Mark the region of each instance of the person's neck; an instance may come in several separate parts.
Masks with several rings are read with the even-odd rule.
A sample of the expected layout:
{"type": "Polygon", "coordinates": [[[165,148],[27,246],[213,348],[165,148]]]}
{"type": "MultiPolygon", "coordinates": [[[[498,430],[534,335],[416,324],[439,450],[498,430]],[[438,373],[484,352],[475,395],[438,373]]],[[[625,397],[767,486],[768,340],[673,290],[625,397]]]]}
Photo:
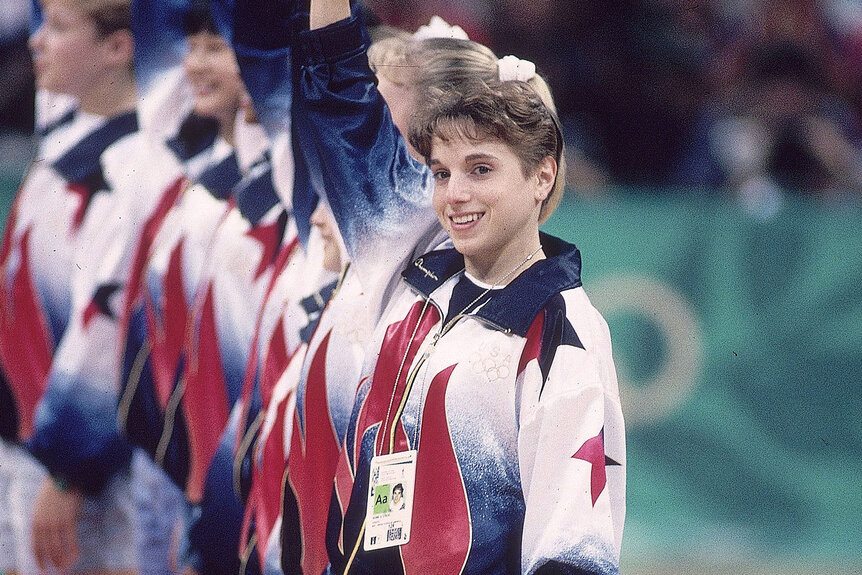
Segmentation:
{"type": "Polygon", "coordinates": [[[127,77],[119,77],[114,80],[107,80],[92,86],[88,93],[79,97],[79,107],[82,112],[107,117],[112,117],[135,109],[137,96],[134,81],[127,77]]]}
{"type": "Polygon", "coordinates": [[[465,257],[465,271],[472,277],[492,287],[501,287],[506,285],[513,279],[528,268],[546,257],[542,250],[537,238],[530,251],[520,250],[518,254],[500,256],[490,263],[474,257],[465,257]]]}
{"type": "Polygon", "coordinates": [[[234,121],[221,121],[220,124],[219,134],[221,138],[225,140],[232,148],[235,144],[234,140],[235,136],[234,121]]]}

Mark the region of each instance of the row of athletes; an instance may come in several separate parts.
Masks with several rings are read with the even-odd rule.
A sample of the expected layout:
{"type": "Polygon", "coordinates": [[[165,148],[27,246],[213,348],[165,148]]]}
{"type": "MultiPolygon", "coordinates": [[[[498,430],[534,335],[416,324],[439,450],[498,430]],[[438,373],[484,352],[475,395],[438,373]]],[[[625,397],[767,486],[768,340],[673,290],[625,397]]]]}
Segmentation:
{"type": "Polygon", "coordinates": [[[531,63],[512,57],[501,58],[440,20],[412,34],[379,26],[366,30],[373,18],[347,0],[211,0],[42,0],[31,42],[38,85],[39,151],[10,211],[0,257],[3,284],[0,299],[0,505],[0,571],[25,575],[55,569],[77,573],[617,573],[625,510],[625,440],[608,328],[580,285],[580,253],[573,245],[538,231],[562,197],[563,138],[550,93],[531,63]]]}

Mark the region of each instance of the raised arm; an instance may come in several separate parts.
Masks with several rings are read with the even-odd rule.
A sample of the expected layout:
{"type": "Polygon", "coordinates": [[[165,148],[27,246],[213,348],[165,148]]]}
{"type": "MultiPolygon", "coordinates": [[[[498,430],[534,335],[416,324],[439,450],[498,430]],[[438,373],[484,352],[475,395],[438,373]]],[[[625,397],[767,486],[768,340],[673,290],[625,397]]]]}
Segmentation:
{"type": "MultiPolygon", "coordinates": [[[[295,131],[301,139],[299,143],[318,193],[327,197],[348,251],[364,283],[399,271],[406,258],[410,256],[421,237],[436,225],[436,217],[430,207],[432,180],[426,167],[410,156],[406,143],[393,121],[388,108],[376,86],[377,78],[370,68],[366,54],[369,42],[360,17],[355,13],[350,17],[300,35],[295,56],[302,65],[296,96],[301,110],[294,119],[301,124],[295,131]]],[[[326,22],[344,12],[333,9],[319,10],[315,1],[312,17],[318,23],[326,22]]],[[[321,2],[322,6],[346,6],[345,2],[321,2]]]]}
{"type": "Polygon", "coordinates": [[[311,0],[309,27],[312,30],[319,29],[344,19],[350,17],[350,4],[349,0],[311,0]]]}
{"type": "Polygon", "coordinates": [[[271,138],[288,130],[291,101],[290,48],[291,42],[290,23],[294,0],[212,0],[210,4],[212,16],[224,37],[232,44],[243,81],[254,105],[257,120],[264,127],[271,138]]]}
{"type": "Polygon", "coordinates": [[[294,143],[294,86],[296,71],[292,65],[292,48],[297,32],[306,26],[308,15],[294,0],[218,0],[224,2],[233,1],[232,14],[233,37],[232,42],[243,80],[253,103],[257,118],[272,140],[272,160],[276,186],[285,206],[293,215],[302,244],[307,245],[311,227],[310,218],[317,204],[317,195],[310,182],[307,169],[294,143]]]}
{"type": "Polygon", "coordinates": [[[165,71],[180,65],[185,51],[185,39],[182,32],[182,16],[191,4],[190,0],[134,0],[132,4],[132,21],[136,44],[135,57],[136,80],[139,88],[145,95],[151,89],[165,71]]]}

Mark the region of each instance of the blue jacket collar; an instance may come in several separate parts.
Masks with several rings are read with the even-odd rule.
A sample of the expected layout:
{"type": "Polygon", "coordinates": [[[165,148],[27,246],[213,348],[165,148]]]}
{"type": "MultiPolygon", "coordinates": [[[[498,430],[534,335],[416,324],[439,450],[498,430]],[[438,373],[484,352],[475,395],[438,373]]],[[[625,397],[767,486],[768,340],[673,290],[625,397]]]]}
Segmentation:
{"type": "MultiPolygon", "coordinates": [[[[580,272],[581,266],[580,252],[575,246],[553,236],[540,233],[540,239],[546,258],[534,264],[518,276],[477,311],[476,315],[503,329],[524,337],[535,318],[553,296],[563,291],[581,286],[580,272]]],[[[406,282],[426,297],[430,297],[431,293],[450,278],[464,269],[463,256],[452,247],[430,252],[417,259],[401,273],[406,282]]]]}
{"type": "Polygon", "coordinates": [[[218,124],[214,119],[202,117],[192,113],[182,122],[177,134],[165,143],[180,161],[185,162],[194,157],[213,145],[218,135],[218,124]]]}
{"type": "Polygon", "coordinates": [[[240,181],[242,177],[235,153],[231,153],[219,162],[207,168],[198,178],[198,182],[206,188],[212,196],[225,201],[232,193],[235,187],[240,181]]]}
{"type": "Polygon", "coordinates": [[[243,217],[254,227],[267,212],[280,203],[279,197],[275,189],[272,177],[272,170],[269,158],[253,167],[248,174],[237,186],[234,194],[238,208],[243,217]]]}
{"type": "Polygon", "coordinates": [[[138,124],[136,112],[130,111],[111,118],[103,125],[85,137],[61,157],[53,163],[54,169],[64,178],[68,181],[74,183],[84,182],[93,179],[95,173],[100,175],[97,179],[101,179],[101,155],[109,146],[121,138],[138,130],[138,124]]]}

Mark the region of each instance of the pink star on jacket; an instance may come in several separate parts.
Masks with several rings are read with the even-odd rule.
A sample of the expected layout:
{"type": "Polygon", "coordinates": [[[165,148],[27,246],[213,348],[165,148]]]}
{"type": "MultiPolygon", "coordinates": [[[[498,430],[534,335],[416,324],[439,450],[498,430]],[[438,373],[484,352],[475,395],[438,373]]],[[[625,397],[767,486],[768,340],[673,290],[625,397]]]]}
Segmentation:
{"type": "Polygon", "coordinates": [[[583,460],[591,464],[591,489],[592,503],[594,507],[599,496],[606,486],[606,466],[611,465],[620,465],[619,463],[606,456],[604,450],[604,429],[602,428],[598,435],[587,440],[571,458],[583,460]]]}
{"type": "Polygon", "coordinates": [[[261,276],[274,261],[284,235],[287,222],[286,212],[282,212],[277,220],[271,224],[254,227],[247,231],[246,235],[256,240],[261,244],[263,251],[254,276],[255,282],[261,276]]]}

